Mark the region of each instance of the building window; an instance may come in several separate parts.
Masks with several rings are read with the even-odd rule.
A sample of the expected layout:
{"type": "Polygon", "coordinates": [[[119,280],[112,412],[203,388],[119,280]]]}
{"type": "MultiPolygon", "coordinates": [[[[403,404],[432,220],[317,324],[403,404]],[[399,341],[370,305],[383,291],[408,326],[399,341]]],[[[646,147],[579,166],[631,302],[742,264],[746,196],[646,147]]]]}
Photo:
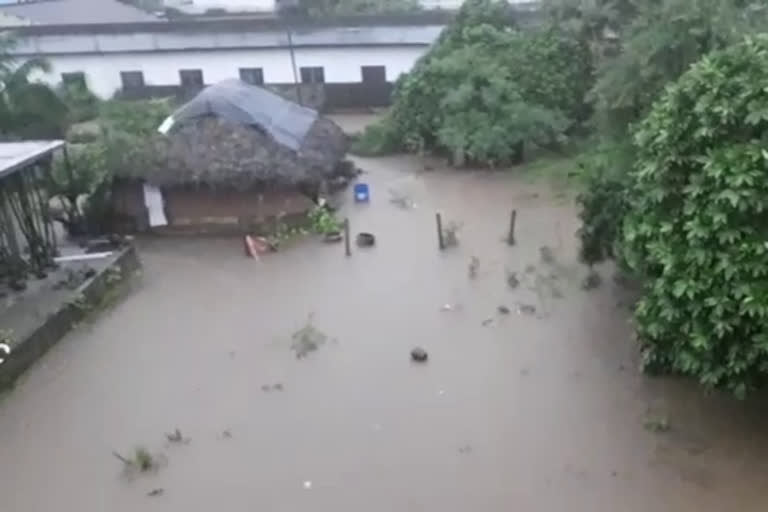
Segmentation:
{"type": "Polygon", "coordinates": [[[362,66],[361,69],[362,77],[362,81],[366,83],[386,83],[386,66],[362,66]]]}
{"type": "Polygon", "coordinates": [[[264,83],[263,71],[262,68],[239,68],[239,76],[242,81],[252,85],[263,85],[264,83]]]}
{"type": "Polygon", "coordinates": [[[182,87],[204,87],[203,74],[202,70],[195,69],[193,70],[180,70],[179,73],[182,87]]]}
{"type": "Polygon", "coordinates": [[[61,76],[63,84],[67,86],[79,86],[85,88],[86,84],[85,74],[82,72],[71,72],[67,73],[62,73],[61,76]]]}
{"type": "Polygon", "coordinates": [[[325,83],[324,68],[322,67],[300,67],[301,81],[303,83],[325,83]]]}
{"type": "Polygon", "coordinates": [[[143,88],[145,84],[144,79],[143,72],[139,71],[125,71],[120,73],[123,90],[127,90],[138,89],[143,88]]]}

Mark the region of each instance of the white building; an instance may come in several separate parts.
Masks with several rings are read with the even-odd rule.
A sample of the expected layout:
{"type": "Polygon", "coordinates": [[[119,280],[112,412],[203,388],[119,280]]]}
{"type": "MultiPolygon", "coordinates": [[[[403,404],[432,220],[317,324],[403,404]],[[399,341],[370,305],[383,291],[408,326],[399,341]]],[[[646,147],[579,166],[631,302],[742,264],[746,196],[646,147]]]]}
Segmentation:
{"type": "Polygon", "coordinates": [[[54,85],[62,81],[82,81],[99,97],[110,98],[117,94],[133,97],[172,94],[235,77],[254,83],[288,87],[296,82],[323,84],[324,99],[340,106],[355,106],[369,102],[373,105],[387,101],[392,84],[401,74],[410,70],[417,59],[426,52],[451,17],[442,10],[399,16],[381,16],[339,21],[331,25],[321,21],[303,20],[287,28],[285,22],[273,16],[183,20],[166,20],[113,0],[47,0],[11,5],[0,4],[0,24],[13,26],[19,40],[13,52],[19,61],[33,57],[44,57],[51,63],[51,72],[40,78],[54,85]]]}
{"type": "MultiPolygon", "coordinates": [[[[195,14],[201,14],[211,10],[222,10],[230,12],[274,12],[280,0],[163,0],[163,5],[166,7],[174,8],[184,12],[195,14]]],[[[424,9],[439,9],[454,10],[459,8],[462,4],[464,0],[418,0],[424,9]]]]}

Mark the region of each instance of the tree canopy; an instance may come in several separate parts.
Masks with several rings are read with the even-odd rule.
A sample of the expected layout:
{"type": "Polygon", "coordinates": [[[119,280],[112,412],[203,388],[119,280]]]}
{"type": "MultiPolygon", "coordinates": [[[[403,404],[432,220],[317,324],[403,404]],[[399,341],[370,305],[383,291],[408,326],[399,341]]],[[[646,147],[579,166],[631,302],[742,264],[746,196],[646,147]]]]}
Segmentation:
{"type": "Polygon", "coordinates": [[[9,54],[16,42],[8,36],[1,36],[0,41],[0,137],[9,139],[61,138],[66,130],[68,109],[66,105],[48,85],[35,81],[31,77],[38,73],[49,71],[49,64],[44,59],[31,59],[20,63],[9,54]]]}
{"type": "Polygon", "coordinates": [[[768,95],[768,37],[757,37],[704,58],[666,91],[634,134],[639,156],[634,171],[623,235],[626,261],[643,278],[645,294],[637,309],[638,330],[644,344],[647,366],[691,374],[708,386],[723,386],[740,395],[762,383],[768,374],[768,188],[768,95]]]}
{"type": "Polygon", "coordinates": [[[501,165],[521,160],[525,146],[549,145],[559,142],[572,125],[585,117],[584,95],[588,87],[590,74],[587,48],[551,27],[523,31],[517,28],[508,3],[489,0],[467,0],[454,21],[442,34],[431,50],[419,61],[411,72],[401,77],[396,84],[390,116],[363,135],[357,149],[366,153],[400,148],[441,152],[452,155],[456,164],[473,163],[487,165],[501,165]]]}

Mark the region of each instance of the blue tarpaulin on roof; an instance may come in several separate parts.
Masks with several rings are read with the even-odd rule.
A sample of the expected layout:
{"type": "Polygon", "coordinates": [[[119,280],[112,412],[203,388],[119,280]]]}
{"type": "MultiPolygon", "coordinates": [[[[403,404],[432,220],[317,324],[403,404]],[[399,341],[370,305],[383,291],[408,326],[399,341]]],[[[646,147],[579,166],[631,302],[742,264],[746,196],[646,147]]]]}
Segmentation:
{"type": "Polygon", "coordinates": [[[299,105],[263,88],[250,85],[238,79],[231,79],[209,86],[189,102],[176,111],[172,116],[174,127],[187,121],[209,116],[219,117],[224,120],[257,127],[267,132],[279,143],[294,150],[298,150],[318,116],[316,111],[299,105]]]}

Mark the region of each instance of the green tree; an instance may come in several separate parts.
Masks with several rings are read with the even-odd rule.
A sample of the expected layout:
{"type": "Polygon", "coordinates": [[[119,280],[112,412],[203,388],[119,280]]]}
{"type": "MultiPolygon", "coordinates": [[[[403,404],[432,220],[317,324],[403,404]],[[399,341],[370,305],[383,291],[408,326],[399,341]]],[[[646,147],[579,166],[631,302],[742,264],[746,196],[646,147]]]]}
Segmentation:
{"type": "Polygon", "coordinates": [[[768,150],[768,38],[761,36],[703,58],[670,87],[639,126],[635,138],[639,159],[631,176],[628,213],[623,226],[624,251],[627,263],[644,280],[644,295],[636,310],[637,329],[644,346],[646,367],[692,375],[708,387],[722,386],[741,396],[764,383],[768,374],[768,150]]]}
{"type": "Polygon", "coordinates": [[[596,68],[596,83],[589,95],[594,111],[594,124],[597,129],[596,137],[603,142],[585,165],[592,182],[579,199],[585,224],[581,231],[582,255],[589,264],[616,253],[611,249],[621,242],[620,235],[623,215],[626,210],[623,202],[602,192],[612,190],[625,190],[627,176],[636,157],[630,138],[631,127],[645,117],[654,101],[659,98],[665,87],[679,78],[689,67],[711,51],[721,49],[739,41],[747,34],[758,32],[765,26],[767,11],[762,2],[735,0],[553,0],[570,7],[559,11],[564,20],[593,20],[586,26],[608,27],[620,37],[620,44],[607,42],[615,53],[605,52],[593,57],[596,68]],[[594,14],[601,5],[609,14],[594,14]]]}
{"type": "Polygon", "coordinates": [[[368,14],[399,13],[419,11],[420,5],[417,0],[300,0],[299,5],[301,10],[311,16],[316,17],[341,16],[347,15],[368,14]]]}
{"type": "Polygon", "coordinates": [[[68,109],[64,103],[48,85],[35,81],[31,77],[36,74],[50,71],[50,65],[44,59],[30,59],[19,64],[10,54],[15,42],[12,38],[5,36],[0,41],[0,136],[7,138],[29,139],[34,138],[61,138],[65,133],[68,121],[67,117],[68,109]]]}
{"type": "Polygon", "coordinates": [[[388,149],[432,150],[453,155],[456,163],[470,162],[487,165],[500,165],[520,161],[526,146],[550,145],[559,142],[573,122],[585,118],[584,97],[591,76],[587,49],[559,31],[549,27],[524,31],[516,29],[513,13],[507,3],[490,0],[467,0],[454,21],[445,29],[431,50],[418,62],[410,73],[401,77],[396,84],[391,112],[382,123],[367,130],[355,148],[369,154],[373,148],[388,149]]]}

